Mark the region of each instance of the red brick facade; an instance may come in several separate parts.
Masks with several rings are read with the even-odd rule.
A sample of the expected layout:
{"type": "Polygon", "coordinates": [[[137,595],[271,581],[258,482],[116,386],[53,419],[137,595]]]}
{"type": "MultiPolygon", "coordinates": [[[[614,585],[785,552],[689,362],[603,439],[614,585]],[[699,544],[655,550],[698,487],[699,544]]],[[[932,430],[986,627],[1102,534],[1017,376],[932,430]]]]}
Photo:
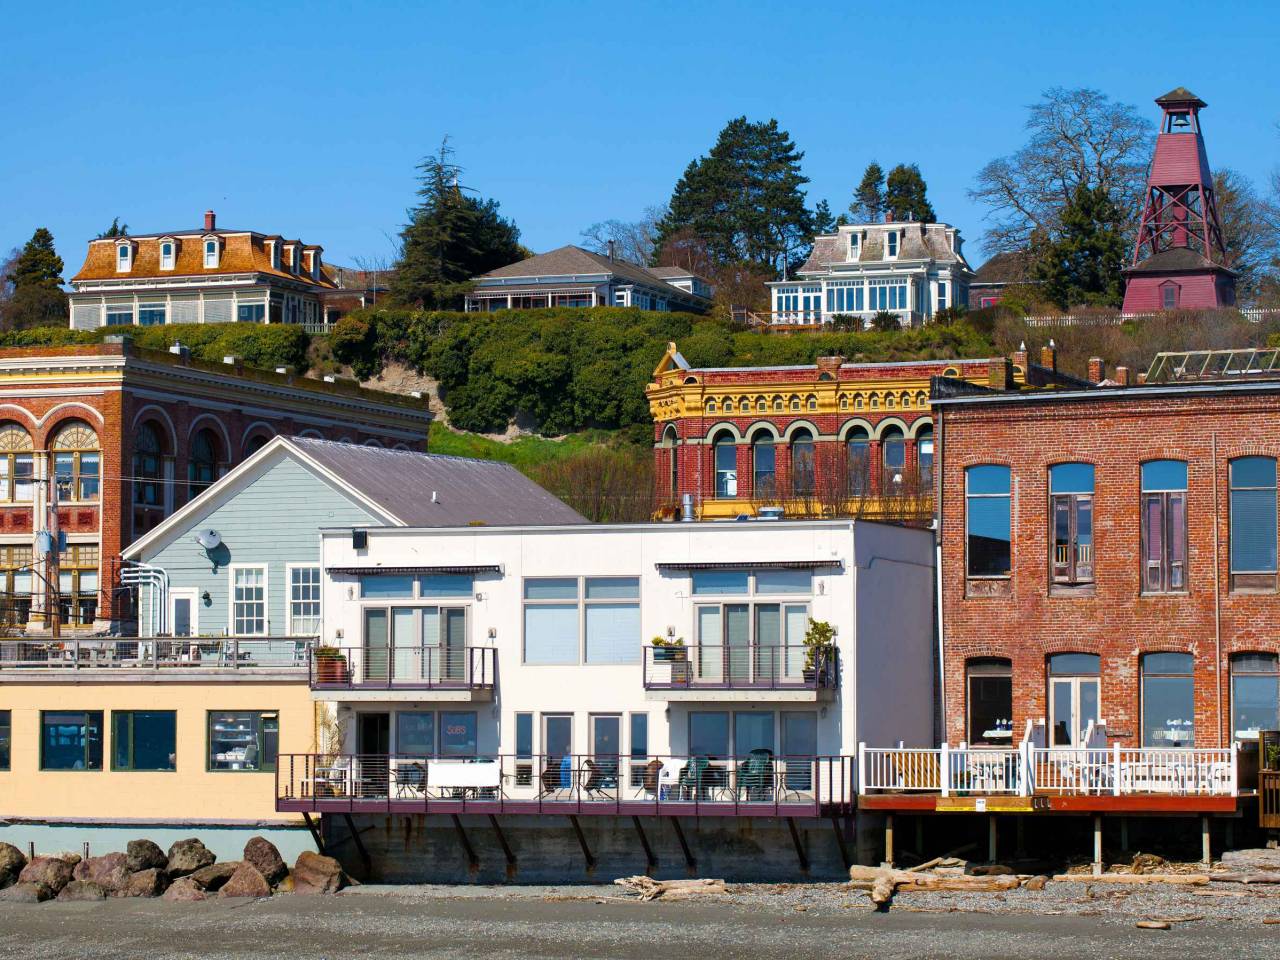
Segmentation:
{"type": "MultiPolygon", "coordinates": [[[[0,503],[0,592],[8,621],[22,620],[27,601],[15,588],[14,577],[30,576],[37,595],[41,566],[29,576],[34,532],[46,527],[45,510],[39,507],[53,469],[52,439],[68,424],[82,423],[96,434],[98,493],[78,499],[61,496],[56,519],[69,544],[61,569],[98,573],[98,595],[95,613],[91,586],[78,601],[84,613],[70,618],[71,626],[90,626],[90,615],[101,625],[118,620],[128,601],[117,590],[121,549],[202,489],[188,483],[193,446],[200,431],[211,430],[213,458],[208,470],[214,479],[276,434],[297,435],[425,450],[429,416],[422,401],[279,374],[193,361],[184,355],[137,350],[122,342],[97,346],[0,350],[0,430],[20,439],[3,469],[23,471],[30,462],[31,491],[20,492],[16,479],[0,484],[6,492],[0,503]],[[160,446],[150,471],[140,465],[136,444],[141,431],[151,428],[160,446]],[[151,505],[135,492],[148,487],[154,492],[151,505]]],[[[30,602],[37,613],[42,606],[39,595],[30,602]]]]}
{"type": "Polygon", "coordinates": [[[1154,652],[1190,653],[1193,657],[1194,743],[1202,747],[1225,745],[1232,739],[1232,654],[1280,652],[1280,596],[1275,589],[1234,589],[1230,575],[1229,461],[1242,456],[1280,457],[1280,383],[1222,391],[1217,384],[1081,391],[1037,395],[995,394],[937,402],[939,445],[945,736],[952,743],[978,738],[968,725],[967,666],[973,658],[1004,658],[1011,662],[1013,742],[1020,741],[1026,720],[1044,718],[1048,710],[1047,657],[1062,651],[1100,656],[1100,712],[1112,742],[1143,745],[1141,655],[1154,652]],[[1157,458],[1187,462],[1186,592],[1149,595],[1142,590],[1141,464],[1157,458]],[[1094,465],[1092,586],[1065,588],[1052,584],[1048,468],[1069,461],[1094,465]],[[966,564],[966,467],[997,463],[1011,468],[1011,576],[1001,580],[969,579],[966,564]]]}

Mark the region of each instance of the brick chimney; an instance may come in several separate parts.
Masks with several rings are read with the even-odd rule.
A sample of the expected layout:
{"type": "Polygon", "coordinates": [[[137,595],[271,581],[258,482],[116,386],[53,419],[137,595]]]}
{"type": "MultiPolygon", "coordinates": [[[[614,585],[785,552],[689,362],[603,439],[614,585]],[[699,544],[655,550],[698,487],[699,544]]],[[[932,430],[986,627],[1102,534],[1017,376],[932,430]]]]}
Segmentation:
{"type": "Polygon", "coordinates": [[[884,221],[886,224],[894,222],[894,216],[892,210],[885,210],[884,221]]]}
{"type": "Polygon", "coordinates": [[[1088,362],[1088,380],[1093,383],[1100,383],[1105,377],[1106,373],[1104,360],[1099,357],[1091,357],[1088,362]]]}
{"type": "Polygon", "coordinates": [[[213,232],[216,228],[216,216],[215,212],[211,210],[207,210],[204,215],[204,228],[205,232],[213,232]]]}
{"type": "Polygon", "coordinates": [[[1025,342],[1021,342],[1017,350],[1013,352],[1012,359],[1013,364],[1021,368],[1025,372],[1027,370],[1028,358],[1027,348],[1025,342]]]}
{"type": "Polygon", "coordinates": [[[1056,343],[1051,339],[1047,345],[1041,348],[1040,361],[1040,365],[1051,370],[1056,372],[1057,368],[1056,363],[1056,343]]]}
{"type": "Polygon", "coordinates": [[[988,385],[991,390],[1006,391],[1014,389],[1015,385],[1012,362],[1007,358],[992,358],[988,363],[988,385]]]}
{"type": "Polygon", "coordinates": [[[1130,374],[1130,369],[1125,366],[1116,366],[1114,380],[1122,387],[1127,387],[1131,385],[1130,374]]]}

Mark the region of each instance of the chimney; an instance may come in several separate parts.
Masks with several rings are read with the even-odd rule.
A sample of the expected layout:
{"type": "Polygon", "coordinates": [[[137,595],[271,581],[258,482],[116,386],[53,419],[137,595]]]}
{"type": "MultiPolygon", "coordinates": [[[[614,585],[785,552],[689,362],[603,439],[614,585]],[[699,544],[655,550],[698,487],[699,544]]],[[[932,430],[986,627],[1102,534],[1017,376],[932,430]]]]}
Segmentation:
{"type": "Polygon", "coordinates": [[[1100,383],[1105,377],[1105,363],[1103,359],[1099,357],[1091,357],[1088,362],[1088,380],[1093,383],[1100,383]]]}
{"type": "Polygon", "coordinates": [[[188,364],[190,360],[190,349],[179,341],[175,341],[169,348],[169,353],[177,356],[183,364],[188,364]]]}
{"type": "Polygon", "coordinates": [[[216,217],[215,212],[211,210],[207,210],[204,215],[204,230],[207,232],[213,232],[216,228],[216,217]]]}
{"type": "Polygon", "coordinates": [[[607,254],[608,258],[612,263],[615,259],[616,249],[616,242],[611,238],[607,243],[607,254]]]}
{"type": "Polygon", "coordinates": [[[1056,363],[1056,343],[1051,339],[1047,345],[1041,348],[1040,361],[1040,365],[1051,370],[1056,372],[1057,368],[1056,363]]]}
{"type": "Polygon", "coordinates": [[[1131,385],[1129,368],[1125,366],[1116,366],[1114,380],[1122,387],[1127,387],[1131,385]]]}
{"type": "Polygon", "coordinates": [[[1005,358],[992,358],[988,364],[988,385],[992,390],[1005,391],[1013,389],[1015,385],[1011,360],[1005,358]]]}
{"type": "Polygon", "coordinates": [[[1024,373],[1026,372],[1028,363],[1028,354],[1025,342],[1021,342],[1017,350],[1013,353],[1012,360],[1013,364],[1021,368],[1024,373]]]}
{"type": "Polygon", "coordinates": [[[892,210],[885,210],[884,221],[886,224],[894,222],[894,216],[892,210]]]}

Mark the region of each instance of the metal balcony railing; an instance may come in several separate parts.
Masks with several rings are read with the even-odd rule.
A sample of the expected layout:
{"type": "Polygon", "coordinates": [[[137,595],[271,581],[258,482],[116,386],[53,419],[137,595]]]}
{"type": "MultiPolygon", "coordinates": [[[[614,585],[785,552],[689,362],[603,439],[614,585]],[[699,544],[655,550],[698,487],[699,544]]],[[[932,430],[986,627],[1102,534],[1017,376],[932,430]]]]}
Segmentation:
{"type": "Polygon", "coordinates": [[[776,757],[768,750],[757,750],[744,757],[651,755],[634,757],[610,755],[500,755],[464,758],[415,755],[344,754],[281,754],[277,764],[277,809],[281,811],[424,812],[563,813],[567,812],[736,815],[814,815],[834,809],[850,810],[853,799],[852,757],[776,757]]]}
{"type": "Polygon", "coordinates": [[[834,689],[838,683],[837,655],[834,649],[810,649],[802,645],[767,646],[698,644],[690,647],[674,646],[644,646],[643,651],[643,682],[646,690],[810,690],[834,689]]]}
{"type": "Polygon", "coordinates": [[[472,647],[454,648],[426,645],[364,645],[332,646],[317,645],[311,648],[309,659],[309,674],[312,689],[347,690],[423,690],[438,689],[469,690],[492,689],[496,681],[496,649],[491,647],[472,647]]]}
{"type": "Polygon", "coordinates": [[[304,674],[307,663],[307,651],[315,638],[308,636],[292,637],[73,637],[56,640],[28,638],[0,640],[0,677],[36,670],[82,671],[87,670],[220,670],[271,669],[304,674]]]}

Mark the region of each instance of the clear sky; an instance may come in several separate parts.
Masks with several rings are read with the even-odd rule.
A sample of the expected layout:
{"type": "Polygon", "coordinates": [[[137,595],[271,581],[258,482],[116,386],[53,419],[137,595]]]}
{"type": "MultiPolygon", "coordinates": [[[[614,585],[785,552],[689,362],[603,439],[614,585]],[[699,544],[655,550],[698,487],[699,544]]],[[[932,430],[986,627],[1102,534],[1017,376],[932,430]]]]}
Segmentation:
{"type": "Polygon", "coordinates": [[[867,161],[919,163],[939,217],[961,226],[976,263],[985,213],[965,195],[981,165],[1023,143],[1026,106],[1049,86],[1092,86],[1155,117],[1152,98],[1183,84],[1211,104],[1204,118],[1211,165],[1235,167],[1261,185],[1280,161],[1276,2],[1053,2],[785,4],[696,0],[674,3],[449,2],[171,3],[3,3],[0,43],[0,253],[25,241],[41,224],[52,229],[70,277],[81,265],[86,242],[119,215],[136,234],[194,227],[210,206],[222,225],[282,234],[323,245],[331,263],[388,254],[414,190],[414,165],[449,134],[468,185],[498,200],[535,251],[578,241],[581,229],[600,219],[636,219],[646,205],[663,202],[690,159],[708,150],[721,126],[734,115],[778,119],[804,152],[810,204],[825,196],[837,212],[845,207],[867,161]]]}

